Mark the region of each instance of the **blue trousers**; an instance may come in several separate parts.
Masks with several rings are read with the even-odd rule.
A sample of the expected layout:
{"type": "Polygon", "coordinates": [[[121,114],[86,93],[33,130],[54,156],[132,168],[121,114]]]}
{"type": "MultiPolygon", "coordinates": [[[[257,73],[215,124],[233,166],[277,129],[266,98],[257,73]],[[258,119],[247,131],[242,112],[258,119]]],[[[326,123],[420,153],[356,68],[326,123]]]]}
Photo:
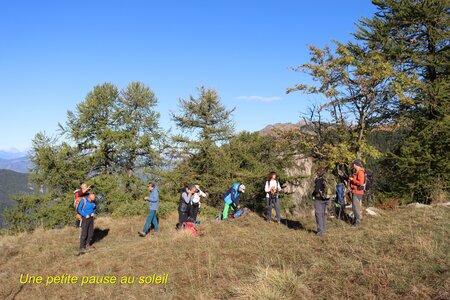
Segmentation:
{"type": "Polygon", "coordinates": [[[154,227],[154,231],[157,232],[159,228],[158,227],[158,223],[156,215],[157,210],[150,210],[144,226],[143,231],[145,233],[147,233],[152,223],[154,227]]]}

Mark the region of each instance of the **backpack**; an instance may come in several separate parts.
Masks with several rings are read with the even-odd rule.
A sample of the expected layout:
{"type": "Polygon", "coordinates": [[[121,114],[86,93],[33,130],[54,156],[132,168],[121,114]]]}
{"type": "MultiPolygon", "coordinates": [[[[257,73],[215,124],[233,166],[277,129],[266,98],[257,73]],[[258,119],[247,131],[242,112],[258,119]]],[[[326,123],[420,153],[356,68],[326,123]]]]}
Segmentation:
{"type": "Polygon", "coordinates": [[[79,209],[80,204],[82,200],[84,200],[83,203],[82,209],[84,209],[89,196],[84,196],[86,197],[79,197],[75,199],[76,204],[75,208],[77,213],[77,218],[78,216],[82,217],[81,216],[78,211],[79,209]]]}
{"type": "Polygon", "coordinates": [[[182,227],[183,229],[188,231],[192,236],[197,237],[199,236],[198,230],[193,222],[184,222],[182,225],[182,227]]]}
{"type": "Polygon", "coordinates": [[[337,184],[336,187],[336,201],[341,205],[345,205],[345,188],[343,184],[337,184]]]}
{"type": "Polygon", "coordinates": [[[369,191],[371,189],[372,185],[372,178],[373,174],[369,169],[368,171],[364,171],[364,184],[362,186],[358,187],[357,186],[357,190],[369,191]]]}
{"type": "Polygon", "coordinates": [[[334,189],[333,191],[332,187],[335,181],[330,176],[326,175],[324,175],[324,176],[316,178],[314,183],[315,185],[314,189],[313,196],[314,197],[322,198],[324,200],[328,200],[331,195],[334,194],[334,189]],[[321,186],[316,186],[316,184],[318,184],[321,186]],[[321,180],[318,183],[317,180],[321,180]]]}
{"type": "Polygon", "coordinates": [[[371,189],[373,181],[373,175],[372,171],[369,170],[365,172],[364,190],[365,191],[369,191],[371,189]]]}
{"type": "Polygon", "coordinates": [[[244,207],[239,209],[233,214],[233,218],[237,218],[242,217],[247,215],[250,211],[248,208],[244,207]]]}

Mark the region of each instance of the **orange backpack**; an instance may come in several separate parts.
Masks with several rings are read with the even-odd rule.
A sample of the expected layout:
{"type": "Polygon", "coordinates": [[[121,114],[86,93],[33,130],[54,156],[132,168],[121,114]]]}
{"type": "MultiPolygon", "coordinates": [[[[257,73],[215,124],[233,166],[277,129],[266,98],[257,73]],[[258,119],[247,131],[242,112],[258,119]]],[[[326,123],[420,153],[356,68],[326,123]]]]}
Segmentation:
{"type": "MultiPolygon", "coordinates": [[[[82,200],[88,196],[83,196],[85,197],[75,197],[74,200],[74,207],[76,212],[76,216],[78,220],[81,220],[82,218],[80,214],[78,212],[78,207],[81,201],[82,200]]],[[[85,206],[86,202],[84,202],[84,204],[85,206]]],[[[84,209],[84,205],[83,207],[84,209]]]]}

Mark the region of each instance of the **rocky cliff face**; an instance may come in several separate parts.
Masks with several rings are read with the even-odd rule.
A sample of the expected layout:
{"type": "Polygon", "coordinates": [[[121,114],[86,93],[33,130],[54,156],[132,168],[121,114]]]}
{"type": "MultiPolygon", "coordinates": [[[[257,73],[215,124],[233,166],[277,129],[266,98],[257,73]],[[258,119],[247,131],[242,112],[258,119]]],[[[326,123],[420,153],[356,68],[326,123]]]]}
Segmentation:
{"type": "MultiPolygon", "coordinates": [[[[304,213],[301,208],[303,201],[309,200],[313,187],[313,176],[314,178],[313,159],[302,154],[297,154],[294,159],[294,165],[288,169],[285,170],[286,174],[293,179],[285,185],[284,190],[286,193],[291,194],[296,206],[295,211],[296,214],[300,214],[304,213]]],[[[284,124],[280,123],[267,126],[259,132],[261,133],[259,134],[277,136],[282,132],[293,130],[305,130],[306,125],[302,122],[296,124],[288,123],[284,124]]]]}
{"type": "Polygon", "coordinates": [[[302,214],[301,203],[310,199],[310,195],[313,188],[313,184],[312,180],[313,176],[313,162],[311,158],[300,155],[296,155],[294,162],[294,166],[290,168],[285,170],[286,174],[290,177],[295,179],[288,183],[285,187],[285,192],[291,194],[296,206],[295,212],[298,214],[302,214]]]}

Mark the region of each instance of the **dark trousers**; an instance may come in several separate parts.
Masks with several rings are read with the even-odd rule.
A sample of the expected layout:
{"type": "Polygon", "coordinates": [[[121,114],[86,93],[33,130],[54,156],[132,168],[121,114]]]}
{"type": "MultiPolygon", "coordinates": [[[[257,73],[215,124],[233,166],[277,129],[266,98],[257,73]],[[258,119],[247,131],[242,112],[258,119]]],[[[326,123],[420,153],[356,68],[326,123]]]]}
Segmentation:
{"type": "Polygon", "coordinates": [[[183,223],[187,221],[189,217],[189,211],[179,211],[181,210],[178,211],[179,215],[179,219],[178,228],[181,228],[183,223]]]}
{"type": "Polygon", "coordinates": [[[190,208],[189,214],[189,218],[188,216],[189,221],[194,222],[196,221],[199,209],[199,203],[193,203],[190,208]]]}
{"type": "Polygon", "coordinates": [[[328,203],[328,201],[320,200],[314,200],[315,218],[316,218],[317,228],[317,232],[320,233],[325,233],[326,231],[326,211],[328,203]]]}
{"type": "Polygon", "coordinates": [[[93,217],[87,218],[82,217],[81,229],[80,244],[80,249],[84,249],[87,246],[89,246],[92,240],[94,231],[94,219],[93,217]]]}
{"type": "Polygon", "coordinates": [[[267,218],[267,221],[272,221],[272,203],[274,204],[276,212],[276,219],[279,224],[280,220],[280,207],[278,199],[278,196],[273,196],[269,197],[266,197],[267,218]]]}

